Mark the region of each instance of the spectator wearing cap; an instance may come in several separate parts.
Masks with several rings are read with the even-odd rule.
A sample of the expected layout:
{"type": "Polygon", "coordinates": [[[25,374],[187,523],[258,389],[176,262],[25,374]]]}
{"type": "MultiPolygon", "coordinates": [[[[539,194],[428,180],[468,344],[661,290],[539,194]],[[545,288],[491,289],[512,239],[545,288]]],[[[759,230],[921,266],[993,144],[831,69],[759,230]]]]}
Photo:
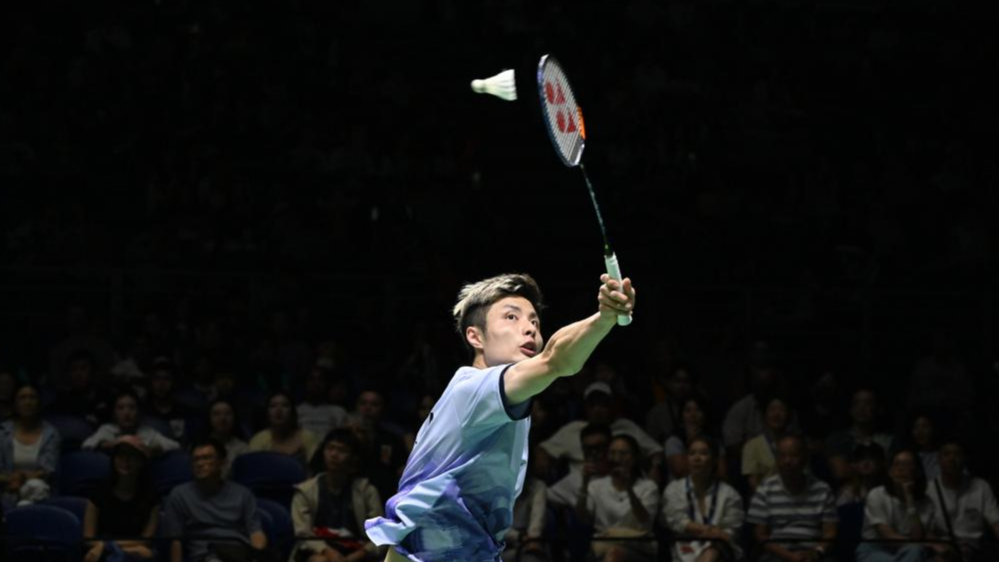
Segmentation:
{"type": "Polygon", "coordinates": [[[61,440],[55,428],[42,419],[40,409],[40,395],[37,387],[31,384],[22,384],[14,393],[14,418],[0,425],[0,483],[10,503],[25,504],[43,499],[49,495],[49,478],[58,466],[61,440]]]}
{"type": "Polygon", "coordinates": [[[144,410],[146,416],[159,419],[169,426],[171,432],[168,437],[182,444],[188,442],[190,421],[192,413],[187,406],[176,400],[174,367],[171,361],[164,357],[155,359],[150,370],[149,389],[144,410]]]}
{"type": "Polygon", "coordinates": [[[763,555],[758,559],[763,562],[812,562],[828,559],[828,550],[837,537],[838,523],[834,492],[828,485],[807,472],[808,450],[803,438],[796,435],[786,435],[777,442],[777,461],[778,473],[764,480],[752,496],[746,522],[754,526],[753,532],[755,540],[762,545],[763,555]]]}
{"type": "Polygon", "coordinates": [[[743,448],[741,461],[742,465],[742,474],[746,477],[751,492],[755,491],[759,484],[765,479],[776,473],[776,443],[786,434],[791,412],[788,402],[782,397],[774,395],[762,401],[765,425],[765,429],[763,433],[747,441],[743,448]]]}
{"type": "Polygon", "coordinates": [[[165,502],[163,536],[180,537],[172,541],[169,562],[216,562],[235,559],[241,560],[266,559],[263,551],[267,546],[267,538],[263,531],[255,497],[248,488],[225,479],[223,473],[226,448],[216,440],[209,438],[197,441],[192,447],[192,465],[194,480],[175,487],[165,502]]]}
{"type": "Polygon", "coordinates": [[[114,446],[117,439],[123,435],[136,435],[147,448],[152,456],[157,456],[163,453],[179,448],[179,443],[163,435],[151,427],[140,423],[139,402],[138,397],[130,390],[126,390],[119,393],[114,401],[112,417],[114,421],[102,425],[89,437],[82,443],[81,448],[88,450],[97,450],[110,451],[114,446]]]}
{"type": "Polygon", "coordinates": [[[612,392],[610,386],[603,382],[598,381],[590,384],[584,391],[584,410],[586,419],[574,421],[565,424],[548,439],[541,443],[539,451],[543,451],[552,458],[569,461],[570,472],[581,470],[585,459],[580,437],[583,428],[589,424],[606,425],[610,427],[614,436],[625,434],[635,439],[641,449],[639,463],[648,462],[651,466],[662,465],[663,448],[633,421],[619,416],[612,407],[612,392]]]}
{"type": "Polygon", "coordinates": [[[837,500],[837,506],[859,503],[863,503],[868,493],[875,488],[884,484],[886,457],[884,450],[875,443],[864,445],[859,445],[852,452],[850,458],[850,476],[840,488],[837,500]]]}
{"type": "Polygon", "coordinates": [[[937,533],[942,536],[952,536],[961,548],[963,560],[967,562],[976,562],[995,559],[994,553],[990,558],[983,544],[985,527],[989,527],[995,536],[999,538],[999,510],[992,488],[985,480],[973,476],[967,472],[964,446],[956,440],[944,440],[939,450],[939,461],[940,475],[929,482],[927,493],[933,503],[937,515],[937,533]]]}
{"type": "Polygon", "coordinates": [[[838,482],[844,480],[849,474],[848,458],[855,447],[861,444],[876,443],[889,454],[893,451],[895,443],[894,437],[889,434],[877,431],[877,418],[878,406],[875,393],[871,389],[862,388],[855,391],[852,396],[850,410],[851,426],[847,429],[831,434],[827,441],[825,449],[832,478],[838,482]]]}
{"type": "Polygon", "coordinates": [[[84,538],[89,541],[90,547],[83,562],[123,562],[127,559],[151,559],[154,555],[150,542],[156,533],[158,523],[160,499],[149,477],[149,450],[136,435],[125,435],[116,439],[111,449],[111,473],[89,498],[83,523],[84,538]]]}

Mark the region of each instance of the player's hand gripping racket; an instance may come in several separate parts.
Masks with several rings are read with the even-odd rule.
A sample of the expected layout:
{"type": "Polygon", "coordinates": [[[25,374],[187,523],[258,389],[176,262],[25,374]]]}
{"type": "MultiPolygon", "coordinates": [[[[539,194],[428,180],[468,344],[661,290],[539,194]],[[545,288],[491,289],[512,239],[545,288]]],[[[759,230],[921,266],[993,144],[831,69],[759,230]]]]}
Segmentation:
{"type": "MultiPolygon", "coordinates": [[[[540,60],[537,71],[538,88],[543,118],[550,138],[562,162],[568,167],[578,167],[582,173],[598,220],[604,243],[604,256],[607,273],[614,279],[621,282],[622,276],[619,263],[610,243],[595,192],[582,163],[582,157],[585,144],[585,131],[582,113],[566,75],[558,61],[550,55],[545,55],[540,60]]],[[[625,326],[631,323],[633,317],[629,315],[618,315],[618,325],[625,326]]]]}

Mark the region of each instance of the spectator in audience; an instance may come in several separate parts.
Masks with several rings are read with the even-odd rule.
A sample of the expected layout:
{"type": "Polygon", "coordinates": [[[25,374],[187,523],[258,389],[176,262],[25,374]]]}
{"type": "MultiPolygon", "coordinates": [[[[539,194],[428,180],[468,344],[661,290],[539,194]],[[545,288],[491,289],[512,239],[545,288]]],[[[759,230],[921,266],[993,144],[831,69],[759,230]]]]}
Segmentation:
{"type": "Polygon", "coordinates": [[[787,432],[787,427],[790,416],[790,409],[786,400],[780,396],[771,396],[763,401],[765,426],[764,432],[746,442],[743,448],[741,461],[742,473],[746,478],[750,488],[750,493],[754,492],[761,482],[776,473],[776,444],[787,432]]]}
{"type": "Polygon", "coordinates": [[[150,427],[141,423],[138,398],[132,390],[123,390],[117,395],[113,402],[112,422],[101,425],[96,431],[82,443],[81,448],[89,450],[95,450],[110,451],[119,437],[123,435],[136,435],[148,449],[153,457],[179,448],[179,444],[150,427]]]}
{"type": "Polygon", "coordinates": [[[994,554],[991,558],[983,545],[985,527],[990,527],[995,537],[999,537],[999,509],[991,486],[984,480],[967,473],[964,446],[956,440],[944,440],[939,451],[940,475],[931,481],[927,492],[934,505],[938,535],[956,539],[961,551],[962,559],[966,562],[982,562],[995,559],[994,554]]]}
{"type": "Polygon", "coordinates": [[[908,429],[908,435],[910,446],[919,456],[927,480],[932,480],[940,475],[941,469],[938,457],[937,436],[937,428],[932,417],[928,413],[920,412],[912,416],[908,429]]]}
{"type": "Polygon", "coordinates": [[[763,554],[760,560],[764,562],[812,562],[829,559],[828,552],[836,538],[838,522],[835,495],[830,487],[807,472],[807,447],[802,437],[793,434],[784,436],[777,442],[777,474],[768,478],[761,483],[752,497],[746,522],[754,525],[754,539],[762,545],[763,554]],[[786,539],[794,542],[780,542],[786,539]]]}
{"type": "Polygon", "coordinates": [[[172,541],[170,562],[202,562],[268,559],[261,551],[267,547],[267,538],[263,532],[255,498],[248,488],[225,479],[222,472],[226,453],[225,447],[217,441],[209,438],[195,442],[192,448],[192,465],[194,480],[175,487],[165,502],[163,536],[183,538],[172,541]]]}
{"type": "Polygon", "coordinates": [[[310,461],[319,443],[318,438],[308,430],[301,428],[298,422],[297,414],[289,394],[282,390],[271,395],[268,401],[267,417],[268,427],[254,435],[249,444],[249,451],[273,451],[291,456],[298,460],[307,471],[310,461]]]}
{"type": "MultiPolygon", "coordinates": [[[[664,445],[666,460],[667,474],[666,483],[686,477],[688,473],[688,445],[698,438],[710,437],[709,428],[711,428],[708,413],[708,405],[706,400],[696,395],[691,395],[681,403],[681,421],[675,433],[669,436],[664,445]]],[[[727,471],[724,447],[717,443],[722,448],[711,456],[718,463],[714,473],[721,479],[726,479],[727,471]]]]}
{"type": "MultiPolygon", "coordinates": [[[[744,444],[753,438],[764,433],[766,429],[764,417],[765,400],[772,396],[785,394],[785,382],[782,373],[768,361],[755,362],[750,369],[750,380],[751,392],[733,404],[729,409],[723,422],[722,431],[725,446],[731,459],[738,459],[741,455],[744,444]]],[[[797,430],[797,420],[792,417],[788,426],[789,430],[797,430]]]]}
{"type": "Polygon", "coordinates": [[[551,437],[540,444],[539,451],[555,459],[566,460],[570,463],[570,470],[580,470],[584,460],[580,436],[582,429],[589,424],[609,425],[614,435],[627,434],[637,441],[642,449],[638,459],[638,463],[648,462],[656,471],[662,463],[663,449],[634,422],[626,418],[619,417],[612,407],[612,391],[605,382],[593,382],[584,390],[584,407],[586,420],[572,421],[563,426],[551,437]]]}
{"type": "Polygon", "coordinates": [[[117,439],[111,451],[111,471],[106,481],[101,484],[89,498],[83,523],[83,535],[91,544],[83,562],[97,562],[104,559],[113,562],[123,562],[127,559],[151,559],[155,555],[148,540],[156,535],[159,520],[160,500],[149,476],[149,457],[147,448],[139,438],[133,435],[125,435],[117,439]]]}
{"type": "Polygon", "coordinates": [[[13,418],[15,411],[15,404],[14,395],[17,388],[17,379],[11,372],[0,364],[0,422],[4,422],[13,418]]]}
{"type": "MultiPolygon", "coordinates": [[[[415,443],[415,438],[420,428],[429,415],[436,402],[436,396],[429,393],[425,393],[421,395],[417,405],[416,415],[412,425],[407,430],[404,437],[404,442],[407,453],[411,452],[415,443]]],[[[539,406],[539,402],[535,401],[532,407],[532,429],[534,429],[535,414],[541,406],[539,406]]]]}
{"type": "Polygon", "coordinates": [[[838,482],[845,480],[849,475],[849,466],[848,461],[850,454],[857,445],[875,443],[890,455],[894,447],[894,438],[889,434],[877,431],[877,420],[878,406],[875,393],[871,390],[866,388],[861,388],[853,393],[850,410],[851,426],[847,429],[832,434],[827,441],[825,448],[832,477],[838,482]]]}
{"type": "Polygon", "coordinates": [[[658,442],[663,442],[676,433],[683,422],[682,415],[685,401],[691,396],[695,383],[694,373],[691,367],[684,363],[680,362],[674,364],[666,378],[664,387],[666,392],[665,399],[653,407],[646,416],[646,431],[650,437],[658,442]]]}
{"type": "MultiPolygon", "coordinates": [[[[589,424],[582,429],[580,435],[581,447],[583,451],[584,461],[578,469],[570,469],[569,473],[547,490],[547,501],[551,506],[574,508],[579,498],[593,479],[607,476],[610,469],[607,459],[608,450],[612,435],[610,427],[602,424],[589,424]]],[[[540,453],[528,458],[541,458],[540,453]]]]}
{"type": "Polygon", "coordinates": [[[177,400],[175,394],[175,380],[173,364],[166,357],[161,357],[154,360],[150,369],[149,384],[149,391],[147,395],[144,412],[146,416],[159,419],[166,423],[170,428],[171,432],[168,437],[180,443],[187,443],[189,436],[189,421],[192,417],[189,408],[177,400]]]}
{"type": "Polygon", "coordinates": [[[547,486],[541,478],[544,474],[539,474],[534,454],[535,444],[528,458],[528,468],[523,489],[515,502],[513,512],[513,521],[504,538],[505,546],[502,556],[503,562],[544,562],[548,560],[546,545],[538,540],[544,538],[545,519],[547,514],[547,486]]]}
{"type": "Polygon", "coordinates": [[[825,442],[831,434],[849,424],[849,418],[847,414],[848,404],[839,379],[835,370],[826,368],[809,387],[807,399],[798,413],[800,423],[813,457],[825,458],[825,442]]]}
{"type": "Polygon", "coordinates": [[[742,550],[739,544],[739,533],[744,523],[745,515],[742,498],[736,490],[721,480],[716,468],[722,465],[718,456],[723,446],[709,437],[701,435],[689,439],[686,453],[689,472],[685,477],[674,480],[665,489],[662,500],[662,514],[668,527],[677,535],[702,539],[691,541],[674,541],[672,545],[672,562],[714,562],[742,559],[742,550]]]}
{"type": "Polygon", "coordinates": [[[655,554],[655,542],[651,539],[652,525],[658,510],[660,493],[656,483],[643,476],[640,466],[641,450],[635,438],[626,434],[614,436],[609,446],[610,475],[592,480],[579,496],[576,506],[576,517],[593,525],[596,539],[633,538],[649,536],[651,541],[634,541],[620,542],[594,540],[593,551],[597,558],[609,562],[642,561],[651,560],[655,554]]]}
{"type": "Polygon", "coordinates": [[[216,398],[209,407],[207,415],[208,436],[222,444],[226,450],[223,467],[223,473],[226,477],[230,476],[232,463],[235,458],[249,450],[249,445],[238,436],[242,433],[236,415],[235,410],[230,402],[223,398],[216,398]]]}
{"type": "Polygon", "coordinates": [[[857,548],[857,562],[926,561],[934,559],[934,553],[942,555],[948,551],[945,544],[922,542],[934,538],[937,519],[933,503],[927,495],[926,490],[927,485],[918,456],[910,449],[899,449],[891,455],[887,484],[871,490],[866,499],[862,536],[865,541],[890,540],[910,540],[910,544],[863,542],[857,548]]]}
{"type": "Polygon", "coordinates": [[[401,474],[408,456],[403,437],[405,433],[404,429],[384,421],[384,398],[380,392],[371,388],[360,391],[355,404],[356,412],[369,421],[374,426],[373,445],[379,461],[394,473],[401,474]]]}
{"type": "Polygon", "coordinates": [[[97,384],[94,357],[87,351],[77,351],[70,355],[68,360],[67,387],[59,391],[53,408],[55,412],[72,415],[85,419],[95,426],[105,421],[109,415],[112,401],[107,392],[97,384]]]}
{"type": "Polygon", "coordinates": [[[49,480],[58,467],[60,452],[60,438],[55,428],[42,419],[40,408],[40,394],[38,388],[29,383],[22,385],[14,391],[14,417],[0,425],[0,485],[8,504],[28,504],[49,497],[49,480]]]}
{"type": "Polygon", "coordinates": [[[397,471],[393,471],[388,465],[382,462],[383,458],[380,454],[380,450],[376,448],[375,437],[375,428],[373,422],[357,413],[349,413],[344,419],[344,426],[355,434],[360,444],[361,471],[378,490],[380,497],[391,498],[397,491],[400,475],[397,471]]]}
{"type": "Polygon", "coordinates": [[[303,428],[318,436],[326,435],[331,429],[342,425],[346,410],[339,406],[331,404],[328,400],[328,382],[332,375],[331,371],[319,366],[314,366],[306,379],[304,400],[297,407],[297,413],[299,421],[303,428]]]}
{"type": "Polygon", "coordinates": [[[837,500],[837,506],[864,502],[868,493],[876,487],[883,485],[885,477],[885,463],[886,455],[883,449],[875,443],[855,447],[850,457],[850,466],[849,477],[840,488],[837,500]]]}
{"type": "Polygon", "coordinates": [[[315,477],[297,486],[292,500],[291,511],[296,536],[300,538],[321,537],[314,540],[297,543],[292,559],[296,562],[326,562],[334,560],[346,562],[359,562],[363,560],[379,560],[386,549],[375,546],[366,536],[364,524],[365,520],[383,515],[383,505],[377,489],[360,472],[360,443],[354,433],[345,428],[337,428],[327,434],[313,459],[315,477]]]}

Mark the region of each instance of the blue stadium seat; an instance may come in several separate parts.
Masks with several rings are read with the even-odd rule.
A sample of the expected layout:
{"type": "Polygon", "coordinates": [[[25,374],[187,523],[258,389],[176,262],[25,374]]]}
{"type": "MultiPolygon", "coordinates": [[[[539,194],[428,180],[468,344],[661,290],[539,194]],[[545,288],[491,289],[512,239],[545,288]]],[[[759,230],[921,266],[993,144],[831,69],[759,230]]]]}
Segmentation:
{"type": "Polygon", "coordinates": [[[46,422],[53,426],[61,437],[61,450],[64,454],[70,452],[79,450],[82,442],[94,433],[95,429],[90,423],[81,417],[64,414],[48,414],[44,416],[46,422]]]}
{"type": "Polygon", "coordinates": [[[51,497],[40,502],[41,505],[47,505],[62,508],[74,514],[82,525],[83,524],[88,502],[88,498],[76,496],[59,496],[55,497],[51,497]]]}
{"type": "Polygon", "coordinates": [[[277,502],[266,498],[257,498],[258,512],[268,514],[261,517],[263,528],[268,540],[269,547],[278,551],[283,559],[287,559],[294,544],[294,527],[289,510],[277,502]]]}
{"type": "Polygon", "coordinates": [[[290,508],[291,499],[294,491],[293,487],[306,479],[307,475],[301,464],[291,456],[273,452],[249,452],[234,458],[232,465],[232,480],[247,487],[259,497],[270,499],[276,501],[286,508],[290,508]]]}
{"type": "Polygon", "coordinates": [[[74,514],[60,507],[39,504],[15,508],[6,514],[7,526],[7,535],[9,539],[8,558],[9,562],[75,562],[79,557],[82,538],[82,525],[74,514]]]}
{"type": "Polygon", "coordinates": [[[142,424],[147,426],[155,430],[162,435],[168,438],[176,440],[173,434],[173,430],[169,422],[169,421],[156,416],[147,415],[142,418],[142,424]]]}
{"type": "Polygon", "coordinates": [[[193,480],[191,457],[185,450],[175,450],[167,453],[158,459],[153,460],[150,467],[151,478],[160,496],[166,497],[175,486],[193,480]]]}
{"type": "Polygon", "coordinates": [[[106,454],[94,451],[76,451],[63,456],[60,460],[58,471],[58,491],[60,495],[69,495],[86,497],[104,480],[110,475],[110,457],[106,454]]]}

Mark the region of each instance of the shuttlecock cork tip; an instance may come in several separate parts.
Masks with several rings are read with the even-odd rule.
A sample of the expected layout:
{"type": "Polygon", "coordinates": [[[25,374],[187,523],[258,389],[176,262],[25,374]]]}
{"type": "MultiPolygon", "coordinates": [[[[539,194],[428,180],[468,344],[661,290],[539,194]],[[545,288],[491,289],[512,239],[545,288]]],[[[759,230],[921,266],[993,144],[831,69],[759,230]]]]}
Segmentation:
{"type": "Polygon", "coordinates": [[[486,90],[486,82],[481,79],[476,79],[471,82],[471,87],[474,92],[479,93],[484,93],[486,90]]]}

